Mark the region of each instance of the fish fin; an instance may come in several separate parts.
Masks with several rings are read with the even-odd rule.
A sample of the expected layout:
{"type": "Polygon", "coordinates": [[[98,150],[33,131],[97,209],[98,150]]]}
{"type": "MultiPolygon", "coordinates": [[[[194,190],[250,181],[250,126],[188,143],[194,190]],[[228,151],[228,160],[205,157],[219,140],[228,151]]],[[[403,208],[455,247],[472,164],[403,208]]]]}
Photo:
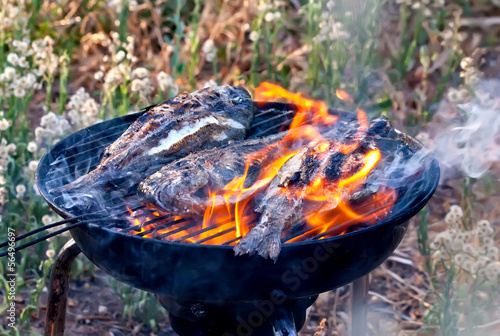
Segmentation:
{"type": "Polygon", "coordinates": [[[274,232],[270,232],[265,236],[256,249],[256,253],[265,258],[269,258],[276,262],[281,250],[281,236],[280,232],[274,232]]]}
{"type": "Polygon", "coordinates": [[[280,233],[275,231],[270,231],[268,225],[260,224],[255,227],[246,235],[242,238],[234,248],[235,255],[239,255],[248,254],[252,255],[256,253],[265,258],[269,258],[276,262],[276,261],[281,249],[280,233]]]}

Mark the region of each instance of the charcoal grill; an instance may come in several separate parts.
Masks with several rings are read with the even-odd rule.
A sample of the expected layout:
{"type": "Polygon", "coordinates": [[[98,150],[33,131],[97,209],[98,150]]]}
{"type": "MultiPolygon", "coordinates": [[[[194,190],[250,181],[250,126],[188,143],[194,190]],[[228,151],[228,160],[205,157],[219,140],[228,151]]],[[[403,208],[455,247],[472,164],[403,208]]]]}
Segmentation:
{"type": "MultiPolygon", "coordinates": [[[[64,218],[90,218],[90,222],[75,223],[70,231],[77,245],[92,262],[120,281],[157,295],[160,302],[170,312],[172,327],[181,335],[280,335],[294,335],[304,322],[305,309],[314,302],[317,294],[348,284],[368,273],[379,265],[394,251],[406,232],[408,221],[427,203],[437,186],[439,178],[439,167],[434,159],[426,160],[418,175],[398,187],[398,198],[390,215],[374,225],[338,236],[324,238],[326,233],[301,242],[284,244],[277,262],[255,256],[235,256],[229,241],[219,245],[203,245],[183,242],[189,237],[182,237],[172,242],[141,237],[149,232],[134,235],[127,233],[131,228],[118,219],[127,215],[124,202],[134,209],[142,208],[140,199],[133,193],[114,199],[112,190],[107,198],[103,198],[98,210],[80,205],[67,209],[63,197],[49,193],[51,188],[69,182],[97,165],[105,148],[122,134],[141,112],[101,123],[75,133],[55,145],[40,161],[37,173],[38,188],[52,209],[64,218]]],[[[294,105],[278,103],[256,103],[256,117],[247,137],[254,138],[276,132],[289,124],[297,109],[294,105]]],[[[420,142],[398,131],[398,142],[410,155],[421,148],[420,142]]],[[[356,119],[352,114],[330,111],[346,121],[356,119]]],[[[52,313],[47,315],[53,333],[55,320],[59,318],[52,313]]],[[[162,225],[171,225],[174,220],[156,218],[152,220],[163,220],[162,225]]],[[[54,312],[60,311],[64,304],[57,304],[54,312]]],[[[186,221],[185,226],[197,224],[186,221]]]]}

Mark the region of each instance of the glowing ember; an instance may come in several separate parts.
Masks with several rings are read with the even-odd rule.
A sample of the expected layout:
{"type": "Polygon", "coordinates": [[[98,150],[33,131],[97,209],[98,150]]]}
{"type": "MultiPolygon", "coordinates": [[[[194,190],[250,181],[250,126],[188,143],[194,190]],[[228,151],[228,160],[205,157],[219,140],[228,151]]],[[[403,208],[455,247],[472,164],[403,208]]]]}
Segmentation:
{"type": "MultiPolygon", "coordinates": [[[[139,214],[127,208],[132,216],[131,225],[139,227],[133,233],[149,238],[159,238],[171,241],[180,241],[204,244],[224,244],[233,245],[255,225],[260,215],[254,212],[255,204],[254,196],[266,189],[287,162],[297,155],[306,147],[323,168],[327,163],[327,156],[334,152],[357,158],[343,164],[340,176],[332,181],[323,174],[316,174],[305,187],[281,186],[279,190],[289,198],[299,198],[307,202],[308,206],[304,216],[305,221],[303,229],[299,235],[286,238],[287,231],[284,235],[288,242],[295,242],[324,234],[323,238],[345,233],[355,224],[370,225],[387,216],[397,197],[395,190],[381,186],[376,192],[363,196],[361,202],[352,202],[351,196],[362,188],[367,178],[381,159],[381,152],[376,148],[360,148],[370,125],[364,111],[358,109],[357,118],[360,125],[353,138],[347,143],[325,139],[322,135],[322,130],[328,129],[338,120],[337,116],[330,115],[325,102],[308,99],[300,94],[290,92],[274,84],[262,83],[255,91],[256,99],[262,101],[286,100],[295,104],[298,110],[285,137],[274,144],[253,154],[247,159],[244,174],[235,178],[221,189],[209,191],[209,204],[206,208],[202,220],[194,221],[152,210],[149,215],[139,214]],[[267,160],[252,183],[249,183],[250,166],[258,158],[263,158],[267,160]],[[153,224],[149,224],[151,215],[155,217],[153,224]]],[[[345,91],[337,90],[336,94],[339,99],[350,102],[351,98],[345,91]]]]}

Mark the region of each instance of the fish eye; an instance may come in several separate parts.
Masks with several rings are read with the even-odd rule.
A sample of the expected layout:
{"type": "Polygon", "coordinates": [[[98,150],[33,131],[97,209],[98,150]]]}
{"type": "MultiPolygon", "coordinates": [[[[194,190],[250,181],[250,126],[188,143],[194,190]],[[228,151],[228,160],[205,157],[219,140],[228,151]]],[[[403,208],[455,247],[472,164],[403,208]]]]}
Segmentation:
{"type": "Polygon", "coordinates": [[[237,97],[233,100],[238,103],[241,103],[245,100],[241,97],[237,97]]]}

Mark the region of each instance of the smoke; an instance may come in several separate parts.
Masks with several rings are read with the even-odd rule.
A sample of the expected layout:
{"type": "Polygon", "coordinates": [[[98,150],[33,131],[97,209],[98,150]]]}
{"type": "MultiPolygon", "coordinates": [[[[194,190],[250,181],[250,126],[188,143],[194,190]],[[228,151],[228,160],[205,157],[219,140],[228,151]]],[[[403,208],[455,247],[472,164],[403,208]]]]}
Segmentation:
{"type": "MultiPolygon", "coordinates": [[[[60,154],[50,165],[49,175],[46,184],[46,188],[49,193],[54,190],[67,184],[72,182],[77,178],[88,173],[91,169],[91,160],[89,159],[80,161],[72,165],[68,164],[68,160],[64,154],[60,154]]],[[[74,210],[95,211],[104,210],[98,206],[100,204],[105,204],[101,193],[96,190],[95,192],[81,193],[73,193],[71,194],[67,192],[58,193],[54,199],[54,202],[67,210],[74,210]]]]}
{"type": "MultiPolygon", "coordinates": [[[[453,119],[440,118],[448,123],[435,137],[431,147],[445,172],[449,168],[457,168],[467,176],[474,178],[479,178],[486,174],[494,163],[500,160],[500,99],[494,97],[500,86],[498,81],[492,80],[483,80],[477,87],[475,91],[475,98],[464,104],[458,105],[461,115],[453,119]]],[[[450,108],[440,113],[450,115],[450,108]]]]}

